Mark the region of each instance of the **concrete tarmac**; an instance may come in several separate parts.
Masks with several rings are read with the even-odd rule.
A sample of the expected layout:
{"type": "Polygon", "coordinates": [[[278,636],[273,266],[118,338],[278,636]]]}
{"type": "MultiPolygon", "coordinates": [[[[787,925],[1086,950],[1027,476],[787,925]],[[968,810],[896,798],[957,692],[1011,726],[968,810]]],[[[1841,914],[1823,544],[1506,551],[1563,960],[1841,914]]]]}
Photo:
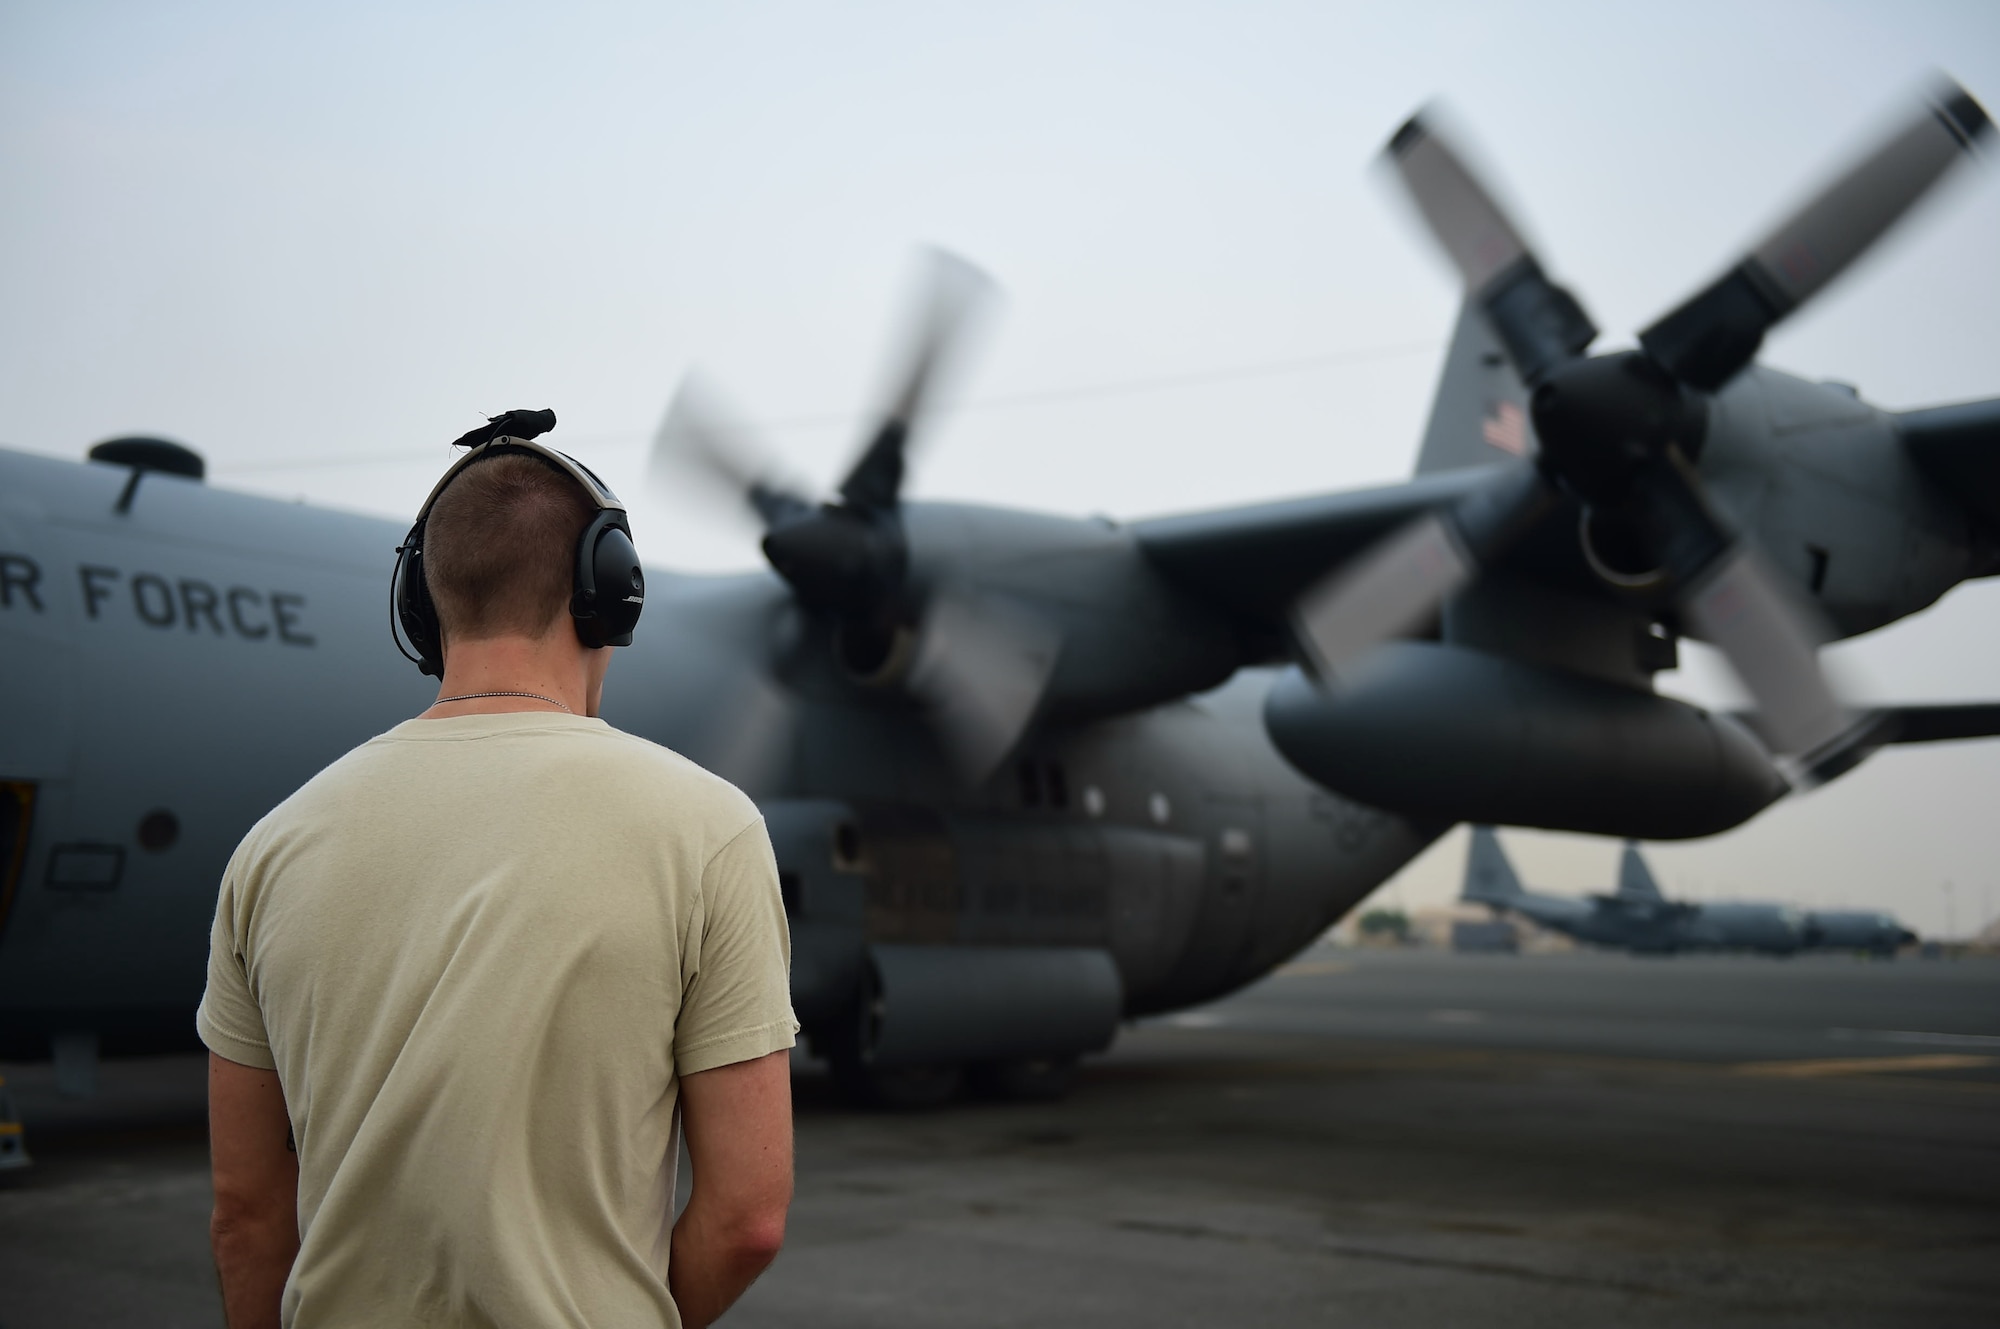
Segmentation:
{"type": "MultiPolygon", "coordinates": [[[[1231,1000],[1129,1028],[1109,1055],[1091,1060],[1070,1099],[1049,1105],[963,1103],[935,1113],[878,1116],[844,1109],[810,1063],[796,1073],[800,1180],[786,1252],[724,1324],[764,1327],[1305,1324],[1987,1325],[2000,1305],[2000,962],[1450,955],[1317,950],[1231,1000]]],[[[207,1197],[198,1057],[106,1064],[104,1093],[86,1105],[55,1099],[46,1067],[3,1067],[26,1118],[36,1168],[0,1177],[0,1327],[219,1324],[204,1234],[207,1197]]]]}

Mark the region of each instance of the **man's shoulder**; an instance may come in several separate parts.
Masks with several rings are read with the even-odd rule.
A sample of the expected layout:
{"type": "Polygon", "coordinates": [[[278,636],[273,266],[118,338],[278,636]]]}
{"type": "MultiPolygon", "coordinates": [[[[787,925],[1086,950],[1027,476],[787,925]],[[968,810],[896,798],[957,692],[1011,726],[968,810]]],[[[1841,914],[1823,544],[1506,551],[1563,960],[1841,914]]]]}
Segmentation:
{"type": "Polygon", "coordinates": [[[267,840],[277,831],[311,817],[319,808],[339,805],[358,789],[371,787],[379,783],[382,763],[394,760],[383,746],[387,733],[369,739],[340,755],[316,772],[261,817],[244,837],[238,852],[267,840]]]}
{"type": "Polygon", "coordinates": [[[680,817],[694,816],[732,834],[760,818],[756,804],[736,786],[668,747],[608,725],[595,733],[606,749],[605,771],[634,781],[633,795],[646,803],[663,801],[680,817]]]}

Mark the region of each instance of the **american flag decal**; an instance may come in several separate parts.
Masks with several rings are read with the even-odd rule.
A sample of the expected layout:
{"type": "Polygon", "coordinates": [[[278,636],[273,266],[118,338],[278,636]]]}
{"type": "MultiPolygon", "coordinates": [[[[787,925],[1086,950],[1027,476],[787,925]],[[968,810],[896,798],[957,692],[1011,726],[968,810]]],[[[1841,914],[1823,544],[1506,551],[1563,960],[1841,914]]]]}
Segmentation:
{"type": "Polygon", "coordinates": [[[1527,424],[1524,413],[1517,404],[1509,400],[1501,400],[1493,405],[1483,420],[1481,430],[1484,441],[1489,445],[1516,456],[1525,456],[1527,452],[1527,424]]]}

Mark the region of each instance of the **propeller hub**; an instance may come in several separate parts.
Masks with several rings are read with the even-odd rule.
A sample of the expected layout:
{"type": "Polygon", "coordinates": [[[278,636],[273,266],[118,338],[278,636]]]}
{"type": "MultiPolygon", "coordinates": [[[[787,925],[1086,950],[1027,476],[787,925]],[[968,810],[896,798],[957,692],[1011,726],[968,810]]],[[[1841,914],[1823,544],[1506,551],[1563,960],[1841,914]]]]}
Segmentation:
{"type": "Polygon", "coordinates": [[[843,506],[825,505],[772,528],[761,543],[771,565],[794,587],[803,602],[813,607],[850,615],[863,613],[893,597],[903,583],[908,561],[907,545],[894,510],[881,514],[859,512],[843,506]]]}
{"type": "Polygon", "coordinates": [[[1678,384],[1643,353],[1632,351],[1581,359],[1558,368],[1535,389],[1530,405],[1544,471],[1593,508],[1615,508],[1628,502],[1641,475],[1658,464],[1672,448],[1690,460],[1698,455],[1706,427],[1706,400],[1678,384]]]}

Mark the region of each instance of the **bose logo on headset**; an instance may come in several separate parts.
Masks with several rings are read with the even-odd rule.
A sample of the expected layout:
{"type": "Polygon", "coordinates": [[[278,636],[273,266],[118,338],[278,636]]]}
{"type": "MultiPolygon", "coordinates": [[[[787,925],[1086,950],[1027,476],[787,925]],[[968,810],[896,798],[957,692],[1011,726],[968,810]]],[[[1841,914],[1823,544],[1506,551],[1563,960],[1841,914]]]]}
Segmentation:
{"type": "Polygon", "coordinates": [[[644,580],[623,504],[595,474],[573,458],[533,440],[556,425],[554,411],[515,410],[496,417],[453,443],[470,449],[447,470],[427,497],[398,553],[392,584],[392,636],[399,650],[427,675],[442,678],[441,634],[422,559],[426,521],[438,498],[461,471],[487,457],[509,453],[530,455],[577,481],[598,511],[579,536],[573,560],[573,587],[569,608],[580,643],[591,648],[629,645],[644,604],[644,580]]]}

